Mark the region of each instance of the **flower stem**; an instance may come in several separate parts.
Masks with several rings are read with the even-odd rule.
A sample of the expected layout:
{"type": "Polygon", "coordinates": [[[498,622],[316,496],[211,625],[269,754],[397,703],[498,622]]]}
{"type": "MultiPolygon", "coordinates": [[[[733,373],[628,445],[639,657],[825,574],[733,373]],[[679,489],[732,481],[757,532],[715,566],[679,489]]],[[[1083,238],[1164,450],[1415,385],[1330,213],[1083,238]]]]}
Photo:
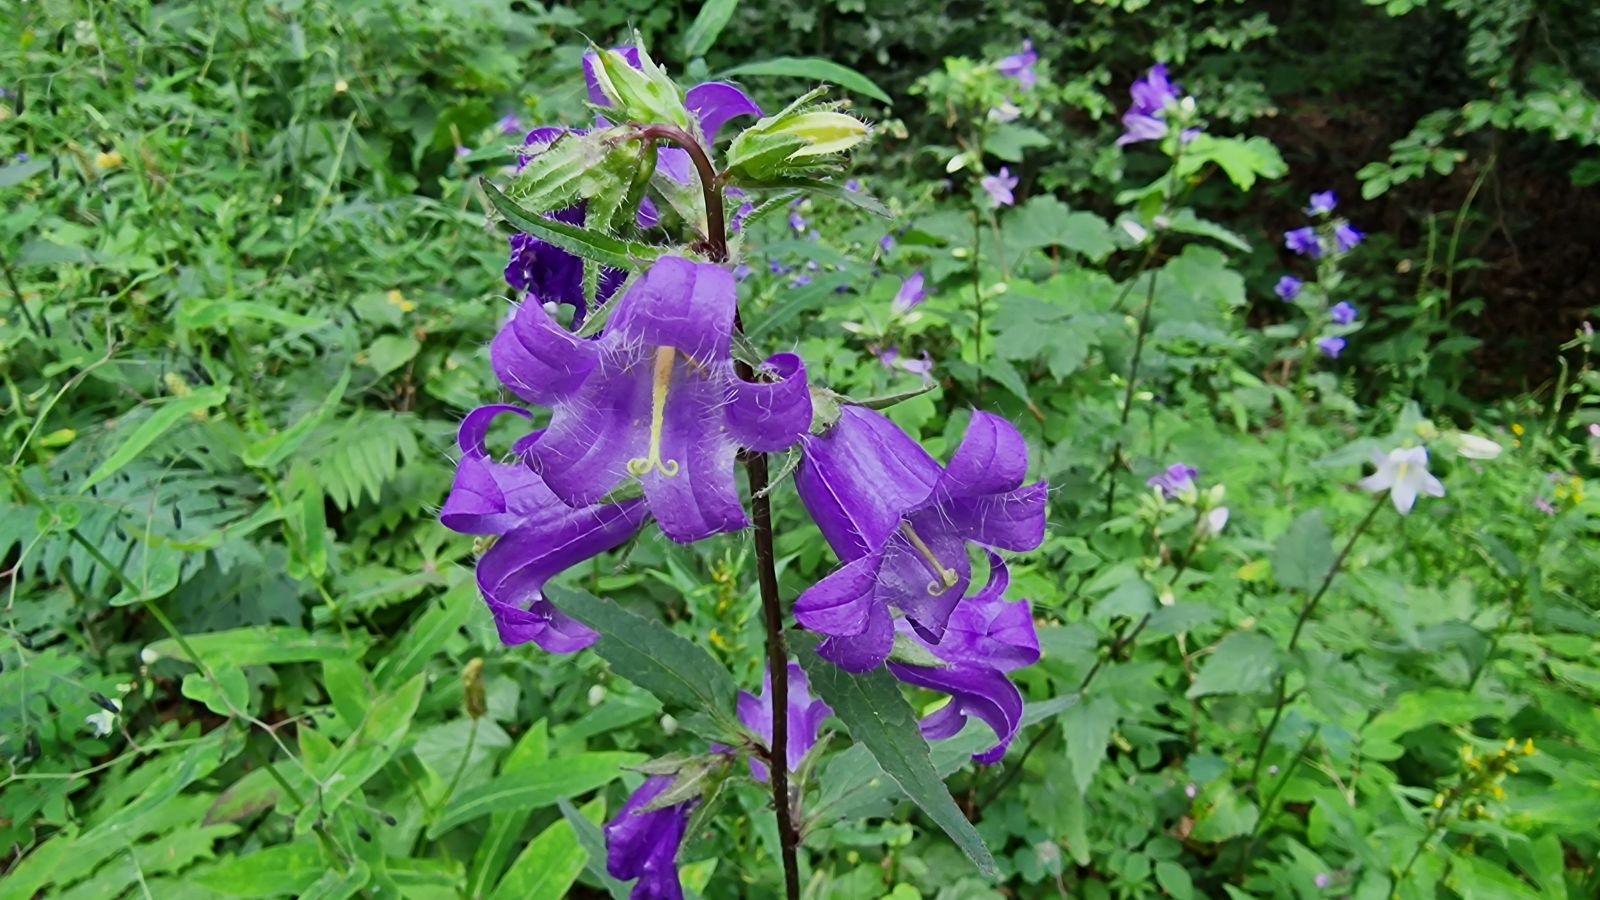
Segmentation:
{"type": "MultiPolygon", "coordinates": [[[[1373,504],[1338,554],[1316,590],[1300,610],[1287,649],[1291,655],[1296,648],[1304,627],[1313,612],[1326,593],[1359,538],[1369,527],[1388,499],[1387,492],[1378,492],[1373,504]]],[[[1272,716],[1259,741],[1248,783],[1253,789],[1257,781],[1271,737],[1280,722],[1288,700],[1287,681],[1287,671],[1278,676],[1276,688],[1276,699],[1272,716]]]]}
{"type": "Polygon", "coordinates": [[[719,263],[727,262],[729,256],[721,184],[705,150],[687,131],[672,125],[655,124],[638,129],[634,137],[647,140],[664,139],[687,152],[696,169],[704,197],[707,219],[706,251],[712,262],[719,263]]]}
{"type": "Polygon", "coordinates": [[[783,862],[787,898],[798,900],[800,893],[797,848],[799,840],[789,796],[787,756],[788,730],[788,663],[783,631],[783,616],[776,573],[770,498],[766,493],[769,475],[766,454],[750,453],[745,458],[747,476],[751,492],[757,571],[764,616],[772,702],[772,735],[769,751],[769,770],[783,862]]]}

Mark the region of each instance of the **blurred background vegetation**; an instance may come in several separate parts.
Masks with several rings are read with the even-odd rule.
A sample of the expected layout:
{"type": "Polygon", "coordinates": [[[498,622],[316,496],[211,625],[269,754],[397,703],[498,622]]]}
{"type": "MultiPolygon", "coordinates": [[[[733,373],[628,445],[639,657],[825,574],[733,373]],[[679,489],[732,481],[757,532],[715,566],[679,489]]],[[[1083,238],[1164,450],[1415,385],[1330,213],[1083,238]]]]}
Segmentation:
{"type": "MultiPolygon", "coordinates": [[[[1001,768],[981,772],[947,752],[952,788],[1001,862],[1001,882],[984,882],[905,802],[837,767],[818,776],[809,897],[1600,896],[1599,534],[1583,479],[1600,468],[1600,383],[1590,357],[1600,281],[1600,9],[1585,0],[816,2],[295,2],[0,0],[0,408],[0,567],[7,599],[0,630],[0,897],[603,896],[616,888],[592,862],[593,823],[625,796],[622,764],[679,747],[671,711],[584,657],[501,649],[469,575],[473,544],[438,527],[460,414],[497,394],[484,348],[508,310],[504,234],[490,225],[476,177],[501,175],[524,125],[585,122],[580,53],[637,31],[683,83],[732,76],[770,110],[826,77],[877,129],[852,173],[896,212],[889,222],[822,200],[795,210],[820,236],[774,217],[751,235],[744,301],[759,340],[800,348],[816,378],[862,394],[917,386],[915,374],[880,364],[878,323],[903,277],[925,269],[931,294],[921,318],[893,335],[905,359],[929,353],[939,389],[894,410],[936,453],[953,447],[974,405],[1022,422],[1054,490],[1047,546],[1012,572],[1038,614],[1046,659],[1019,676],[1031,701],[1069,696],[1101,656],[1116,657],[1088,696],[1032,723],[1001,768]],[[1133,332],[1121,299],[1142,268],[1114,222],[1163,166],[1158,153],[1114,146],[1129,82],[1165,61],[1220,134],[1266,139],[1248,177],[1205,177],[1190,198],[1208,221],[1161,258],[1155,330],[1137,393],[1126,382],[1133,332]],[[1349,489],[1379,438],[1469,428],[1505,446],[1498,461],[1441,457],[1449,497],[1376,522],[1297,653],[1281,650],[1306,580],[1353,531],[1370,501],[1349,489]],[[1281,245],[1312,191],[1330,189],[1370,239],[1345,261],[1339,296],[1361,309],[1363,328],[1338,361],[1305,361],[1273,283],[1296,263],[1281,245]],[[1178,460],[1227,488],[1229,531],[1203,544],[1137,486],[1178,460]],[[999,249],[981,231],[972,169],[950,171],[964,151],[1021,179],[999,249]],[[1019,96],[985,67],[1030,39],[1039,53],[1040,86],[1019,96]],[[1480,762],[1531,738],[1537,748],[1501,786],[1480,762]],[[1284,725],[1258,747],[1279,672],[1295,687],[1284,725]],[[1112,510],[1103,504],[1108,455],[1128,488],[1112,510]],[[512,800],[470,805],[495,780],[523,785],[512,800]],[[1162,617],[1124,647],[1127,622],[1157,608],[1162,617]],[[1011,98],[1023,115],[996,126],[986,111],[1011,98]]],[[[646,539],[580,580],[699,639],[753,690],[762,639],[747,535],[684,548],[646,539]]],[[[686,850],[686,882],[709,898],[774,895],[776,834],[756,789],[686,850]]],[[[787,598],[831,564],[790,494],[778,501],[787,598]]]]}

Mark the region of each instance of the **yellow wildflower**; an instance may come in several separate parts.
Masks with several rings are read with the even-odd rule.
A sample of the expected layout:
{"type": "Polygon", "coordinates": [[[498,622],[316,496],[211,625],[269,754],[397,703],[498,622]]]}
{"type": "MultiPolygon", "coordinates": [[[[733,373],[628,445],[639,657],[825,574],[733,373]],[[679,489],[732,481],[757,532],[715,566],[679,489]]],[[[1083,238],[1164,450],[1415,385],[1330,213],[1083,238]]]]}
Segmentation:
{"type": "Polygon", "coordinates": [[[1523,436],[1525,432],[1524,426],[1519,423],[1512,423],[1510,427],[1513,434],[1519,437],[1523,436]]]}
{"type": "Polygon", "coordinates": [[[415,303],[406,298],[399,289],[391,290],[387,293],[387,301],[400,309],[402,313],[409,313],[415,310],[416,307],[415,303]]]}
{"type": "Polygon", "coordinates": [[[1523,755],[1528,756],[1534,755],[1536,751],[1533,740],[1529,737],[1523,745],[1521,751],[1523,755]]]}
{"type": "Polygon", "coordinates": [[[121,167],[124,162],[123,156],[116,150],[97,153],[93,161],[95,168],[101,171],[110,171],[121,167]]]}

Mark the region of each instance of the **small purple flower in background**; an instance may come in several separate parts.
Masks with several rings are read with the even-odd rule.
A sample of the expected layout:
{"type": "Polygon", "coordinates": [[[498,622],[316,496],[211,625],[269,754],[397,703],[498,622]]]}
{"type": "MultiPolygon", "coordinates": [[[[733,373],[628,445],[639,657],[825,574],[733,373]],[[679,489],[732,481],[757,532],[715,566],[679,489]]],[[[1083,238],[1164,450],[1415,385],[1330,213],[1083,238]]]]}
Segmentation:
{"type": "Polygon", "coordinates": [[[525,130],[518,116],[514,114],[508,114],[497,121],[497,128],[503,134],[510,136],[523,135],[525,130]]]}
{"type": "Polygon", "coordinates": [[[1005,57],[996,63],[996,71],[1003,76],[1018,81],[1024,91],[1030,90],[1036,85],[1037,76],[1033,69],[1039,59],[1030,40],[1024,40],[1023,52],[1005,57]]]}
{"type": "Polygon", "coordinates": [[[735,232],[743,231],[744,223],[755,210],[754,204],[750,202],[744,202],[736,209],[731,218],[731,229],[735,232]]]}
{"type": "Polygon", "coordinates": [[[1340,325],[1348,325],[1354,322],[1358,316],[1358,311],[1353,305],[1346,301],[1341,301],[1328,310],[1330,317],[1333,322],[1340,325]]]}
{"type": "Polygon", "coordinates": [[[785,274],[790,269],[778,260],[774,259],[769,261],[769,270],[771,274],[778,275],[785,274]]]}
{"type": "Polygon", "coordinates": [[[1361,243],[1365,237],[1365,233],[1346,223],[1339,223],[1334,230],[1334,236],[1339,252],[1348,253],[1361,243]]]}
{"type": "Polygon", "coordinates": [[[843,565],[800,595],[794,607],[797,620],[805,627],[827,636],[817,652],[849,672],[874,670],[888,658],[895,636],[894,611],[900,611],[923,639],[938,644],[972,577],[967,544],[1020,552],[1033,549],[1043,542],[1047,486],[1043,481],[1026,486],[1027,444],[1014,426],[997,416],[976,411],[947,468],[883,414],[856,406],[844,406],[839,421],[826,435],[804,439],[802,460],[795,477],[800,498],[843,565]]]}
{"type": "Polygon", "coordinates": [[[904,316],[926,300],[926,294],[924,287],[925,278],[923,273],[919,271],[903,281],[891,305],[891,311],[894,316],[904,316]]]}
{"type": "Polygon", "coordinates": [[[985,175],[980,180],[981,185],[997,208],[1013,205],[1016,201],[1013,192],[1019,183],[1019,179],[1010,175],[1008,167],[1002,166],[997,175],[985,175]]]}
{"type": "Polygon", "coordinates": [[[1329,358],[1337,359],[1347,345],[1347,339],[1340,337],[1323,337],[1316,342],[1318,349],[1329,358]]]}
{"type": "Polygon", "coordinates": [[[745,280],[753,273],[753,269],[748,264],[740,264],[733,269],[733,274],[736,279],[741,282],[745,280]]]}
{"type": "Polygon", "coordinates": [[[472,154],[472,149],[462,145],[458,145],[455,149],[455,155],[459,158],[463,158],[472,154]]]}
{"type": "Polygon", "coordinates": [[[575,508],[593,505],[631,478],[640,481],[647,505],[666,536],[683,544],[747,526],[733,473],[738,447],[769,453],[794,445],[810,427],[812,411],[803,362],[795,354],[778,354],[763,364],[770,381],[746,382],[735,374],[731,352],[737,286],[731,271],[671,255],[656,261],[619,301],[599,338],[585,341],[559,325],[538,304],[524,303],[491,344],[491,364],[504,385],[527,401],[553,409],[549,426],[527,453],[530,464],[560,501],[575,508]]]}
{"type": "MultiPolygon", "coordinates": [[[[1169,108],[1181,102],[1181,88],[1175,83],[1169,81],[1165,64],[1157,64],[1151,68],[1143,79],[1136,80],[1129,89],[1133,103],[1122,118],[1125,132],[1115,143],[1119,146],[1145,141],[1160,140],[1166,137],[1170,128],[1167,118],[1169,108]]],[[[1195,139],[1200,133],[1199,128],[1188,128],[1181,134],[1181,140],[1186,143],[1195,139]]]]}
{"type": "Polygon", "coordinates": [[[1553,516],[1557,514],[1557,510],[1549,500],[1543,497],[1539,497],[1534,500],[1534,505],[1537,510],[1549,516],[1553,516]]]}
{"type": "Polygon", "coordinates": [[[1310,198],[1310,203],[1305,212],[1309,215],[1326,215],[1332,212],[1337,206],[1336,193],[1331,191],[1313,193],[1310,198]]]}
{"type": "Polygon", "coordinates": [[[611,877],[623,880],[638,879],[630,895],[633,900],[681,900],[683,894],[677,867],[677,857],[684,839],[689,817],[698,800],[646,812],[644,808],[672,784],[673,776],[651,776],[633,793],[614,819],[605,826],[604,833],[607,852],[606,868],[611,877]]]}
{"type": "Polygon", "coordinates": [[[862,185],[859,179],[852,178],[846,181],[843,186],[844,190],[851,193],[859,193],[862,189],[862,185]]]}
{"type": "Polygon", "coordinates": [[[1286,302],[1295,300],[1301,292],[1304,284],[1301,280],[1290,275],[1283,275],[1274,287],[1275,293],[1286,302]]]}
{"type": "Polygon", "coordinates": [[[1191,799],[1195,798],[1197,796],[1198,790],[1197,786],[1192,783],[1188,783],[1184,789],[1185,796],[1191,799]]]}
{"type": "Polygon", "coordinates": [[[790,212],[788,222],[792,230],[798,233],[802,233],[806,231],[807,227],[807,222],[800,214],[798,210],[790,212]]]}
{"type": "Polygon", "coordinates": [[[1314,259],[1319,258],[1322,254],[1322,250],[1316,230],[1308,226],[1295,229],[1284,233],[1285,245],[1288,249],[1297,254],[1306,255],[1314,259]]]}
{"type": "Polygon", "coordinates": [[[1200,535],[1207,538],[1219,536],[1225,528],[1230,518],[1230,512],[1227,507],[1219,506],[1207,512],[1197,525],[1197,529],[1200,535]]]}
{"type": "Polygon", "coordinates": [[[1315,886],[1319,889],[1325,889],[1331,884],[1331,877],[1326,873],[1318,873],[1314,879],[1315,886]]]}
{"type": "Polygon", "coordinates": [[[1034,664],[1041,654],[1029,602],[1008,602],[1003,598],[1010,581],[1005,565],[995,554],[990,553],[990,578],[983,591],[962,601],[951,615],[943,638],[936,643],[925,638],[904,620],[896,621],[897,633],[927,649],[945,665],[941,667],[926,667],[890,661],[888,668],[899,681],[951,695],[951,702],[921,720],[920,729],[928,740],[942,740],[959,735],[970,717],[977,717],[989,726],[997,738],[996,745],[973,756],[975,762],[989,766],[1001,760],[1020,726],[1023,709],[1023,697],[1005,673],[1034,664]]]}
{"type": "Polygon", "coordinates": [[[881,252],[885,255],[893,251],[897,243],[893,234],[885,234],[878,242],[881,252]]]}
{"type": "Polygon", "coordinates": [[[790,287],[804,287],[812,283],[812,275],[802,273],[795,276],[790,280],[790,287]]]}
{"type": "Polygon", "coordinates": [[[20,163],[27,162],[30,158],[26,152],[18,152],[15,157],[16,161],[20,163]]]}
{"type": "MultiPolygon", "coordinates": [[[[812,697],[807,679],[800,664],[790,662],[788,668],[788,686],[786,763],[789,772],[797,772],[806,755],[817,742],[823,721],[833,712],[823,700],[812,697]]],[[[761,697],[741,691],[736,704],[739,720],[770,748],[773,732],[772,681],[769,669],[764,675],[761,697]]],[[[764,783],[768,778],[767,765],[752,758],[749,762],[753,776],[764,783]]]]}
{"type": "Polygon", "coordinates": [[[1195,490],[1194,479],[1198,474],[1198,470],[1185,464],[1180,463],[1169,466],[1162,474],[1147,479],[1147,486],[1158,488],[1164,499],[1171,500],[1177,499],[1184,494],[1195,490]]]}
{"type": "Polygon", "coordinates": [[[1428,471],[1429,456],[1426,448],[1419,446],[1392,450],[1386,454],[1381,451],[1373,451],[1373,461],[1377,471],[1356,483],[1360,489],[1374,493],[1388,491],[1395,507],[1403,516],[1410,512],[1419,494],[1440,498],[1447,492],[1441,482],[1428,471]]]}

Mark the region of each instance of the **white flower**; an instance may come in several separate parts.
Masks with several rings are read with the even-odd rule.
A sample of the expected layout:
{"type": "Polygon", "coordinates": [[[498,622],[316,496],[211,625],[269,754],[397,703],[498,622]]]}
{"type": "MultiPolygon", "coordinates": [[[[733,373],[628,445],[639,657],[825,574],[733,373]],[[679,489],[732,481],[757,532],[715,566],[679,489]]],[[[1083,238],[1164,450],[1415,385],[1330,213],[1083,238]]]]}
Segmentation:
{"type": "Polygon", "coordinates": [[[1493,460],[1501,454],[1502,448],[1498,443],[1483,437],[1463,432],[1454,432],[1449,436],[1459,455],[1466,458],[1484,460],[1493,460]]]}
{"type": "MultiPolygon", "coordinates": [[[[103,708],[85,717],[85,721],[97,737],[101,737],[111,734],[114,729],[117,714],[108,709],[103,708]]],[[[121,706],[116,700],[107,700],[110,704],[120,710],[121,706]]]]}
{"type": "Polygon", "coordinates": [[[1444,497],[1446,492],[1441,482],[1427,471],[1428,455],[1426,448],[1418,447],[1392,449],[1388,454],[1374,450],[1373,459],[1377,472],[1358,481],[1358,487],[1369,492],[1389,491],[1394,506],[1403,515],[1408,514],[1414,505],[1419,492],[1434,497],[1444,497]]]}
{"type": "Polygon", "coordinates": [[[1200,521],[1198,526],[1202,537],[1208,538],[1220,535],[1229,520],[1229,511],[1227,507],[1219,506],[1210,510],[1200,521]]]}

